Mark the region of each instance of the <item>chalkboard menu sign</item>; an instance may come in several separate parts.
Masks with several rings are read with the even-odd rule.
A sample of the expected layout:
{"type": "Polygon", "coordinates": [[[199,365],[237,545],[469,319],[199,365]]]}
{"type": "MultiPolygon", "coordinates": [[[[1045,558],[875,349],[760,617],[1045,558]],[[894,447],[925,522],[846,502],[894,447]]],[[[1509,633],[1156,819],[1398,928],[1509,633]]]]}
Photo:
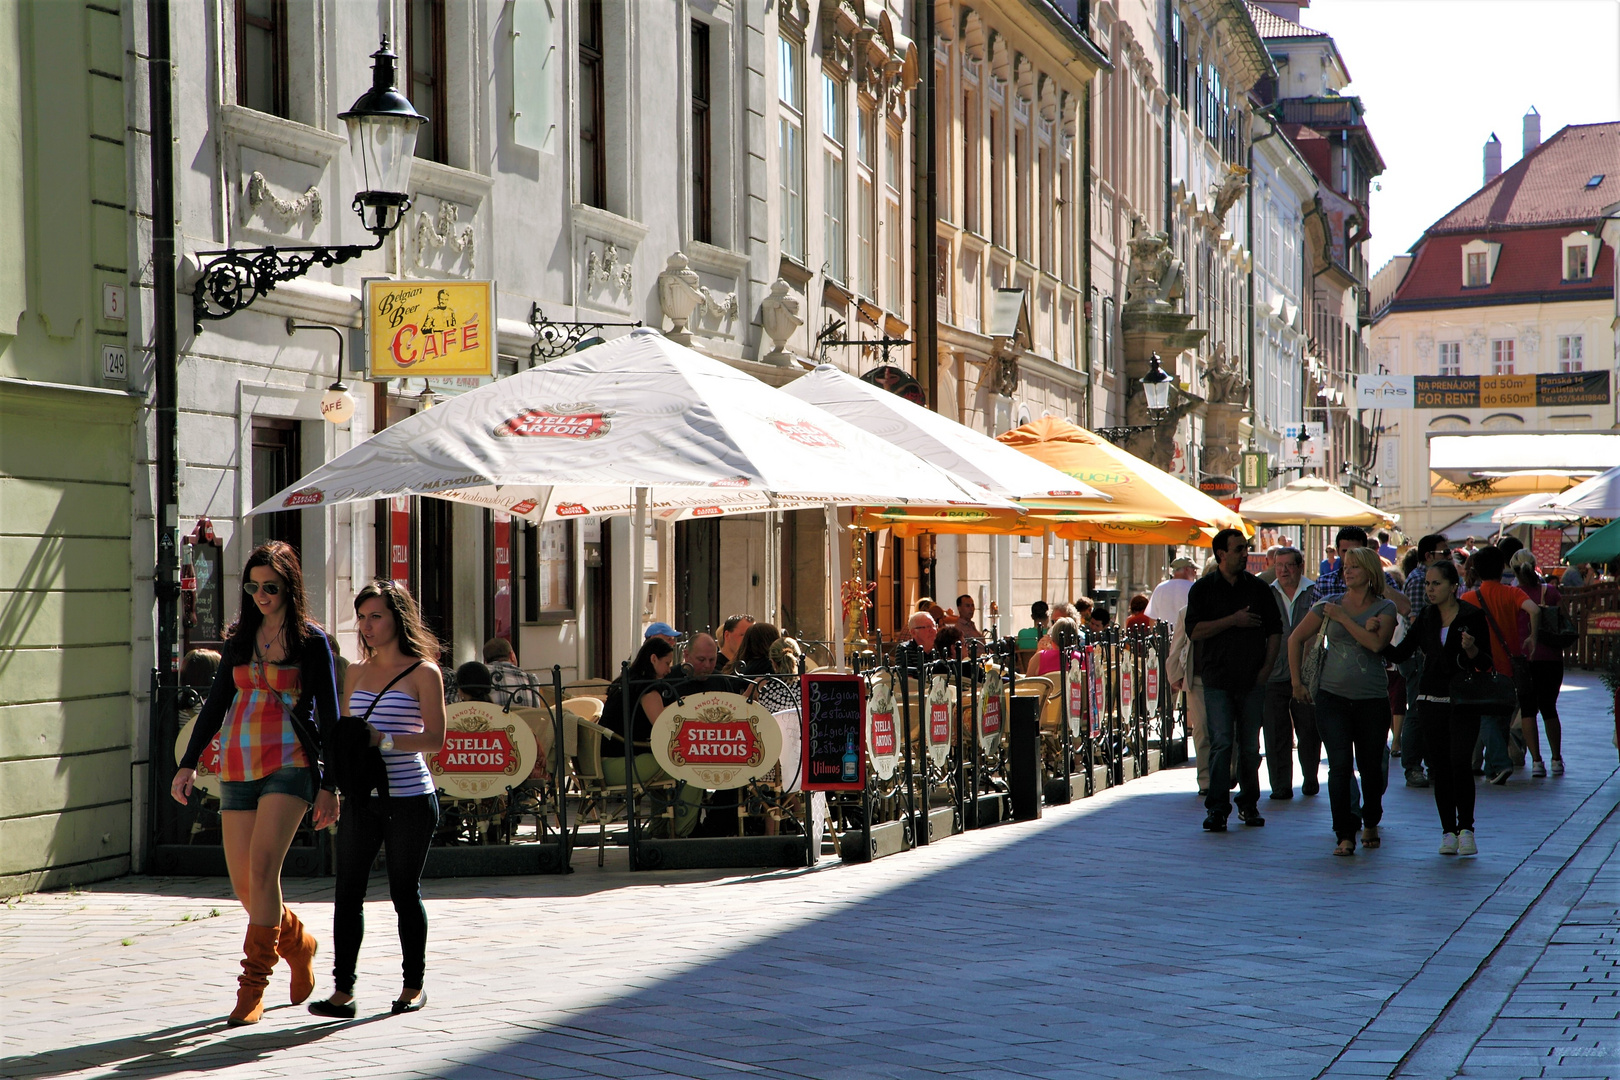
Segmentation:
{"type": "Polygon", "coordinates": [[[861,790],[865,784],[865,681],[858,675],[829,674],[806,674],[801,680],[803,736],[803,789],[809,791],[861,790]]]}

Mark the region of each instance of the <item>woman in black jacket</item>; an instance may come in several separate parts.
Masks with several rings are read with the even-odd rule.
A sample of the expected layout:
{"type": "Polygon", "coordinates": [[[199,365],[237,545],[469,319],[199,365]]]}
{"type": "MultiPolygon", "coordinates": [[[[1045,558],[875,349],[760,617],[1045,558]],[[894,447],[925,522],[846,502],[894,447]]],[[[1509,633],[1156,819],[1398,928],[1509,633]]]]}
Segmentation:
{"type": "Polygon", "coordinates": [[[1422,703],[1426,757],[1432,770],[1432,788],[1444,831],[1439,851],[1442,855],[1475,855],[1474,816],[1475,792],[1470,758],[1479,733],[1481,718],[1479,709],[1451,704],[1451,683],[1456,676],[1466,671],[1490,671],[1492,663],[1486,620],[1480,608],[1459,602],[1457,595],[1459,577],[1456,566],[1449,560],[1439,560],[1426,571],[1425,587],[1428,604],[1400,643],[1385,647],[1382,655],[1399,664],[1421,649],[1425,660],[1417,699],[1422,703]]]}

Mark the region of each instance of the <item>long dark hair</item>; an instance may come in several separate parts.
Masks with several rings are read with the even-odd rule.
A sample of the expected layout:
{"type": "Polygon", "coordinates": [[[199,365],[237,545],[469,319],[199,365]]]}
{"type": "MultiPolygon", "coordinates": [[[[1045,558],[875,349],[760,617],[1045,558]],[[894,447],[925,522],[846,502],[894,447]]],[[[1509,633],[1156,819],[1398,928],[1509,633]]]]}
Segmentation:
{"type": "Polygon", "coordinates": [[[755,661],[763,661],[763,671],[769,672],[769,647],[782,635],[775,625],[765,622],[755,622],[744,635],[739,645],[735,664],[741,665],[755,661]]]}
{"type": "MultiPolygon", "coordinates": [[[[424,624],[418,607],[408,590],[387,579],[377,579],[363,587],[355,596],[354,607],[357,614],[362,604],[372,599],[382,599],[392,614],[395,621],[399,649],[404,655],[436,662],[441,652],[440,644],[424,624]]],[[[370,661],[376,653],[360,635],[359,645],[362,660],[370,661]]]]}
{"type": "MultiPolygon", "coordinates": [[[[659,676],[652,663],[653,658],[673,655],[675,647],[662,637],[655,636],[645,639],[628,668],[627,675],[630,680],[640,682],[656,680],[659,676]]],[[[615,688],[620,685],[621,679],[615,679],[610,685],[615,688]]]]}
{"type": "MultiPolygon", "coordinates": [[[[287,659],[292,660],[300,656],[305,641],[321,629],[309,617],[300,563],[295,549],[283,541],[270,541],[253,549],[244,566],[241,578],[243,585],[252,580],[251,571],[266,566],[282,579],[285,588],[286,606],[281,635],[287,659]]],[[[228,629],[224,652],[230,663],[245,663],[253,656],[257,635],[264,618],[258,605],[243,591],[237,617],[228,629]]]]}

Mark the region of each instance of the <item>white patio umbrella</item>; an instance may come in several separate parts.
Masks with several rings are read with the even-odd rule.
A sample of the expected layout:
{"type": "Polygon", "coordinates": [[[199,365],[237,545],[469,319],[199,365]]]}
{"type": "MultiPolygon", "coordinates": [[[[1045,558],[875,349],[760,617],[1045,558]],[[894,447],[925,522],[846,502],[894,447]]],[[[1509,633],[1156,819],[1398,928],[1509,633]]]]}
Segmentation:
{"type": "Polygon", "coordinates": [[[1031,507],[1054,509],[1105,509],[1112,497],[990,437],[881,388],[854,377],[829,364],[824,364],[783,388],[784,392],[828,411],[961,477],[983,486],[988,491],[1031,507]]]}
{"type": "Polygon", "coordinates": [[[1577,511],[1561,508],[1552,504],[1560,495],[1545,493],[1530,493],[1497,508],[1491,514],[1491,521],[1500,524],[1512,524],[1525,521],[1536,522],[1569,521],[1578,520],[1582,515],[1577,511]]]}
{"type": "Polygon", "coordinates": [[[839,418],[650,330],[642,330],[569,358],[493,382],[382,430],[251,510],[255,513],[405,495],[428,495],[505,511],[538,522],[584,516],[636,514],[632,545],[632,632],[639,624],[644,523],[649,513],[665,518],[871,503],[1008,507],[1006,502],[839,418]]]}
{"type": "Polygon", "coordinates": [[[1576,517],[1597,518],[1620,518],[1620,465],[1571,487],[1547,501],[1547,510],[1570,510],[1576,517]]]}

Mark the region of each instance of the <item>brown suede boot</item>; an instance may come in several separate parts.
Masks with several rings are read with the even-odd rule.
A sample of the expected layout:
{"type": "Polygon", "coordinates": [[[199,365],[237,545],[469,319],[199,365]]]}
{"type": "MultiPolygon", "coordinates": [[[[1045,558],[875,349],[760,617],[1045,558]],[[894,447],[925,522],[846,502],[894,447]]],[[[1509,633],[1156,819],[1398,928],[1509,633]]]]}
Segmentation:
{"type": "Polygon", "coordinates": [[[239,978],[239,988],[236,1006],[228,1018],[228,1025],[234,1027],[257,1023],[263,1015],[263,993],[277,959],[276,947],[279,934],[279,926],[262,926],[249,924],[244,943],[244,956],[241,962],[243,973],[239,978]]]}
{"type": "Polygon", "coordinates": [[[284,905],[276,950],[281,958],[287,961],[291,978],[290,989],[290,1002],[295,1005],[303,1003],[312,993],[315,986],[313,962],[318,946],[317,942],[291,910],[284,905]]]}

